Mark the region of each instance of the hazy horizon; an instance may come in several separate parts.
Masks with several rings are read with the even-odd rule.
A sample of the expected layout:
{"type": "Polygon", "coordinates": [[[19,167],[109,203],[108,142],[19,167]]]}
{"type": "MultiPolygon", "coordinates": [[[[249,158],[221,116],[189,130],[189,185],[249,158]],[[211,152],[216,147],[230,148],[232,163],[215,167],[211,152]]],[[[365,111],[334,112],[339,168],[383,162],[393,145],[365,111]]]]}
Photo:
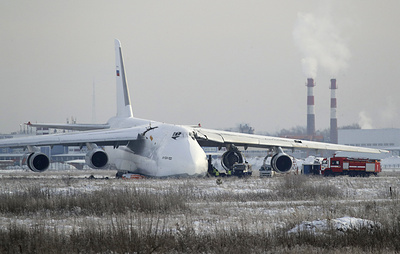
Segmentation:
{"type": "Polygon", "coordinates": [[[306,81],[309,76],[315,78],[316,85],[314,89],[315,101],[316,129],[329,128],[330,110],[330,78],[337,78],[338,127],[358,123],[364,128],[400,128],[399,108],[400,52],[400,37],[398,31],[400,2],[393,0],[381,2],[371,0],[337,1],[308,0],[304,1],[117,1],[16,1],[2,1],[0,11],[2,23],[0,34],[2,38],[0,68],[0,113],[1,117],[0,134],[19,130],[20,123],[29,122],[65,123],[67,118],[75,117],[78,123],[90,123],[92,119],[92,96],[94,82],[96,95],[96,123],[104,123],[116,113],[114,38],[121,40],[134,114],[137,117],[178,124],[200,124],[207,128],[229,128],[241,123],[248,123],[258,132],[264,131],[272,133],[284,128],[289,129],[295,126],[306,126],[306,81]]]}

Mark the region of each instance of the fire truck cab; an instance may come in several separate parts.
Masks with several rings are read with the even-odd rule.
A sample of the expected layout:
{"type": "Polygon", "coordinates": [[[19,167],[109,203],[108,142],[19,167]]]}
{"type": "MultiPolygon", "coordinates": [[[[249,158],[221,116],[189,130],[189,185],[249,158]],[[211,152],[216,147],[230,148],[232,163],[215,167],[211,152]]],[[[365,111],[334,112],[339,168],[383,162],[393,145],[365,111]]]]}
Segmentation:
{"type": "Polygon", "coordinates": [[[321,174],[325,176],[347,175],[352,176],[365,176],[376,175],[381,171],[381,167],[380,160],[363,158],[338,157],[334,157],[329,158],[325,158],[322,162],[321,169],[321,174]]]}

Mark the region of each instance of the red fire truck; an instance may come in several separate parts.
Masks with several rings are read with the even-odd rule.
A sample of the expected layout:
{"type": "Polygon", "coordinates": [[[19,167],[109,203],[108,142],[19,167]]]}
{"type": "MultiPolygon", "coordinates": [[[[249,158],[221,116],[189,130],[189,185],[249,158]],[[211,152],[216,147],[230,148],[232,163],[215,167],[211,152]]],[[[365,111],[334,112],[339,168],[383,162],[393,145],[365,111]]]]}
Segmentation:
{"type": "Polygon", "coordinates": [[[381,172],[381,167],[380,160],[363,158],[338,157],[334,157],[330,158],[326,158],[322,161],[321,170],[321,174],[325,176],[347,175],[352,176],[364,176],[377,175],[377,173],[381,172]]]}

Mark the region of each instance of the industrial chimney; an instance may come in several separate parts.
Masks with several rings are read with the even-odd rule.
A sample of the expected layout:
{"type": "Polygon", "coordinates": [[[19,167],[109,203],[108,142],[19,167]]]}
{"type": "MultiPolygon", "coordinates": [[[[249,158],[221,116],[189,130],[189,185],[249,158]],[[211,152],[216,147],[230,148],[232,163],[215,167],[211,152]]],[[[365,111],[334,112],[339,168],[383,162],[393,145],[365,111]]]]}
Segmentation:
{"type": "Polygon", "coordinates": [[[337,90],[336,79],[331,79],[331,83],[330,87],[331,91],[331,105],[330,124],[330,142],[336,144],[338,143],[338,137],[337,120],[336,109],[337,109],[336,90],[337,90]]]}
{"type": "Polygon", "coordinates": [[[312,137],[315,135],[315,121],[314,104],[314,100],[313,87],[315,86],[314,81],[312,78],[309,78],[308,77],[306,87],[307,85],[307,135],[312,137]]]}

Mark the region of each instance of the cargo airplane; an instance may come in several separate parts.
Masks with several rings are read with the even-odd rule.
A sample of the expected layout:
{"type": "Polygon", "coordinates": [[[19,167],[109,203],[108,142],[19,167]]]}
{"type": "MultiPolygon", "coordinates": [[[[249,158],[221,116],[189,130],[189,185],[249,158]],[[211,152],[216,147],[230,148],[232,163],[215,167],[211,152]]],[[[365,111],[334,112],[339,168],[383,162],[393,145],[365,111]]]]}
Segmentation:
{"type": "Polygon", "coordinates": [[[206,155],[202,147],[226,147],[226,152],[222,155],[221,164],[226,169],[231,168],[235,162],[242,163],[245,159],[237,147],[247,147],[265,148],[267,153],[273,152],[271,166],[275,171],[282,172],[289,171],[292,166],[292,158],[285,153],[282,149],[309,149],[376,153],[387,152],[382,150],[308,141],[239,133],[208,129],[198,126],[178,125],[137,118],[133,116],[126,75],[120,41],[115,39],[116,62],[117,115],[113,117],[105,124],[31,124],[32,126],[76,130],[76,132],[10,139],[0,141],[0,148],[13,148],[22,147],[26,149],[27,166],[34,172],[43,172],[51,165],[48,156],[41,152],[39,147],[59,145],[87,147],[86,162],[91,168],[98,169],[109,167],[125,173],[127,172],[156,177],[175,176],[199,176],[206,175],[208,168],[208,163],[206,155]]]}

